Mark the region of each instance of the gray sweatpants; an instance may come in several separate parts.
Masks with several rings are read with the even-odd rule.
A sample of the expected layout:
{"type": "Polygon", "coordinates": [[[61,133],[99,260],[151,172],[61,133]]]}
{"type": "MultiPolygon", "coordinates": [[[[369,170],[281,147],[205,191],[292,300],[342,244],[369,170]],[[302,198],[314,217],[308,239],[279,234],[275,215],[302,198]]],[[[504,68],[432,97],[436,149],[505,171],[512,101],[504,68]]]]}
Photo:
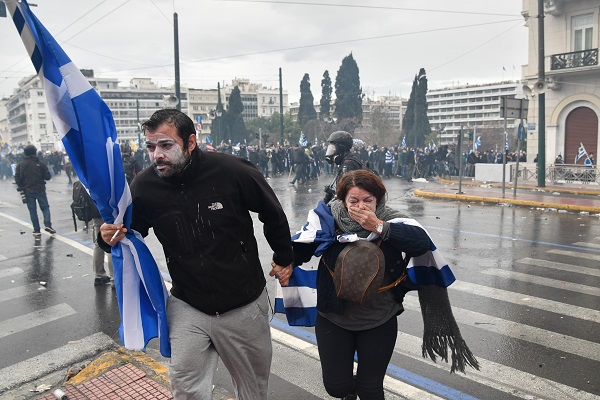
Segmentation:
{"type": "Polygon", "coordinates": [[[174,398],[178,400],[212,400],[213,377],[219,356],[230,373],[237,400],[267,400],[268,381],[272,356],[272,347],[268,317],[268,298],[265,290],[257,300],[245,306],[230,311],[218,316],[205,314],[171,295],[167,308],[170,341],[172,350],[169,372],[174,398]]]}

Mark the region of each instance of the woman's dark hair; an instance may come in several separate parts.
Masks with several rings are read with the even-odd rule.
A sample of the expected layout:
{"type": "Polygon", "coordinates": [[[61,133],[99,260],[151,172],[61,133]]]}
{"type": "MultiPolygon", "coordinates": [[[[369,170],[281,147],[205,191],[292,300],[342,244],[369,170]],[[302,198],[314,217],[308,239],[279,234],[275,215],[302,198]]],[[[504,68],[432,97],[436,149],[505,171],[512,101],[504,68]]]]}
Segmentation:
{"type": "Polygon", "coordinates": [[[354,187],[358,187],[366,191],[375,196],[378,204],[385,196],[387,191],[380,177],[368,170],[354,170],[344,174],[338,183],[336,193],[338,199],[344,201],[349,190],[354,187]]]}
{"type": "Polygon", "coordinates": [[[149,120],[145,121],[142,125],[142,131],[154,131],[164,124],[169,124],[174,126],[177,130],[178,136],[183,140],[184,150],[188,148],[188,140],[190,135],[195,134],[195,127],[193,121],[184,113],[176,109],[162,109],[153,113],[149,120]]]}

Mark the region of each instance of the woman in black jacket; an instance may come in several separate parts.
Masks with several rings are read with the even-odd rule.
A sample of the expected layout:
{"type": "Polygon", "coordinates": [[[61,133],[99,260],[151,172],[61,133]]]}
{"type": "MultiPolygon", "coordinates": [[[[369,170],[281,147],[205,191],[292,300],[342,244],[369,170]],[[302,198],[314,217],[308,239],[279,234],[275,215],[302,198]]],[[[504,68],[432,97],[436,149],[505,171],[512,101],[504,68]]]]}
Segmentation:
{"type": "MultiPolygon", "coordinates": [[[[418,290],[423,309],[425,325],[424,350],[435,361],[435,353],[447,360],[447,348],[438,343],[448,343],[452,350],[452,370],[457,369],[464,371],[464,364],[477,368],[477,363],[462,339],[451,313],[445,288],[455,279],[446,264],[445,278],[426,286],[416,285],[414,275],[405,280],[408,259],[437,252],[426,231],[415,221],[386,206],[386,189],[379,177],[366,169],[347,172],[337,185],[337,199],[328,204],[335,223],[336,235],[344,235],[345,239],[339,238],[326,249],[321,258],[317,274],[317,316],[315,329],[325,389],[331,396],[344,399],[379,400],[384,399],[383,380],[394,349],[398,330],[397,317],[403,310],[402,302],[405,294],[410,290],[418,290]],[[385,258],[385,271],[381,287],[391,286],[391,290],[382,291],[361,304],[338,298],[336,285],[333,278],[338,257],[348,242],[367,240],[378,244],[385,258]],[[357,375],[353,375],[355,352],[358,364],[357,375]],[[434,320],[441,321],[438,326],[431,327],[434,320]],[[437,302],[432,308],[427,300],[437,302]],[[436,287],[433,292],[424,289],[436,287]],[[439,318],[438,312],[444,313],[443,317],[439,318]]],[[[318,244],[294,242],[295,266],[310,260],[318,244]]]]}

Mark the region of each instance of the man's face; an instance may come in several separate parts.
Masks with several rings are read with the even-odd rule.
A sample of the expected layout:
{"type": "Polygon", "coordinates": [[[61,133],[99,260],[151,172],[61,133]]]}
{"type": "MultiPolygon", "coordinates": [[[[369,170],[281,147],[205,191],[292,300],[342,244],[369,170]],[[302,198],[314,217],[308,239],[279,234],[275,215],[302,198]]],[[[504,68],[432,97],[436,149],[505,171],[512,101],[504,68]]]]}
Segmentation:
{"type": "Polygon", "coordinates": [[[154,131],[146,131],[146,147],[154,169],[161,178],[165,178],[173,176],[181,172],[186,165],[192,152],[196,145],[195,135],[190,135],[188,143],[188,148],[184,151],[183,141],[177,133],[176,126],[169,124],[163,124],[154,131]]]}

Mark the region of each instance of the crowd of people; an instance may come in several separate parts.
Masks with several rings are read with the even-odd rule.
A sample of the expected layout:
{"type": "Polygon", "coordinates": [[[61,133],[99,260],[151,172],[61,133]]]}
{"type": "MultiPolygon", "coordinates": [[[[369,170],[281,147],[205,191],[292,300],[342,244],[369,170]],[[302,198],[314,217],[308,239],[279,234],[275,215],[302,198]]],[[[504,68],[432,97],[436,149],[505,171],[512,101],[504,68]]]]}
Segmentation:
{"type": "MultiPolygon", "coordinates": [[[[415,148],[398,145],[388,146],[373,145],[353,145],[350,151],[359,162],[377,172],[382,178],[398,177],[408,180],[419,178],[429,179],[446,176],[458,176],[460,163],[455,149],[447,145],[415,148]]],[[[216,151],[236,155],[249,160],[259,168],[265,177],[269,178],[275,175],[290,174],[290,183],[302,183],[316,179],[322,175],[332,175],[336,173],[335,166],[326,162],[325,155],[328,143],[324,141],[316,144],[307,143],[305,146],[293,145],[268,144],[260,149],[258,145],[234,145],[223,143],[215,148],[216,151]]],[[[463,152],[463,176],[473,177],[476,163],[503,164],[503,153],[490,149],[485,151],[469,150],[463,152]]],[[[507,162],[527,162],[527,153],[522,149],[517,155],[516,151],[507,153],[507,162]]]]}

